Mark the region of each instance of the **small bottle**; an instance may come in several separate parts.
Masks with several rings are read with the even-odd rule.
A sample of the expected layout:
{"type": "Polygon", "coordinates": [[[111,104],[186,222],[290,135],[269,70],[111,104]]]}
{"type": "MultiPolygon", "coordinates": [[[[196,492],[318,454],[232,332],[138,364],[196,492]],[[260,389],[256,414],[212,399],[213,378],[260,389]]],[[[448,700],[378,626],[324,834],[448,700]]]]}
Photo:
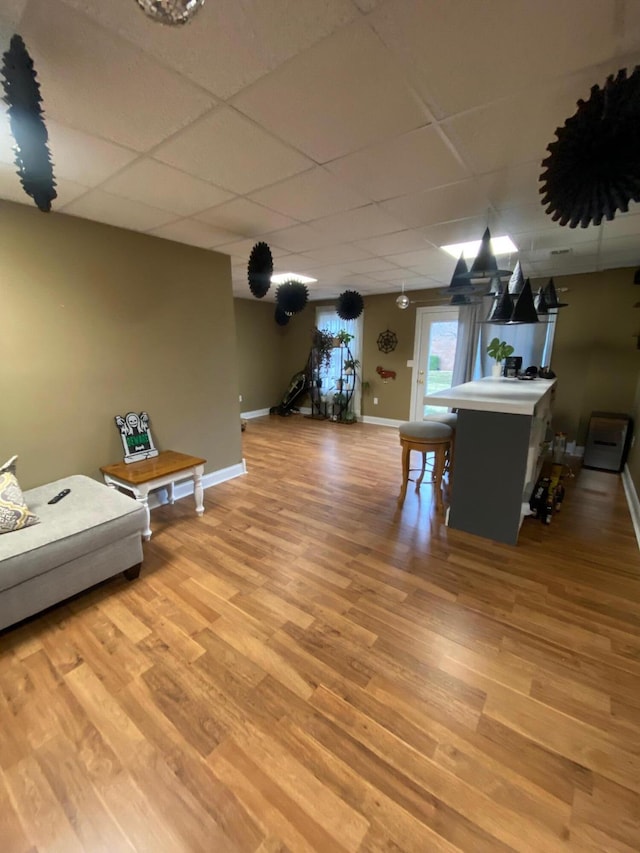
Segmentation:
{"type": "Polygon", "coordinates": [[[566,450],[566,434],[559,432],[555,434],[553,441],[553,463],[563,463],[566,450]]]}

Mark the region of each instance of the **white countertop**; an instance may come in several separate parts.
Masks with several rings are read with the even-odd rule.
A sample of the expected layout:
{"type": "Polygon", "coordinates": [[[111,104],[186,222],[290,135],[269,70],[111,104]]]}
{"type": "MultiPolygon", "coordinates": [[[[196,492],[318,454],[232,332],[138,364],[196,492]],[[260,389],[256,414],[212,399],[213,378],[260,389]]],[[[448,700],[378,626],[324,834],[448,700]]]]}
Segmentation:
{"type": "Polygon", "coordinates": [[[556,379],[548,380],[541,379],[521,380],[514,378],[499,378],[487,377],[482,379],[462,384],[424,397],[425,404],[439,405],[453,408],[526,415],[533,415],[537,404],[555,383],[556,379]]]}

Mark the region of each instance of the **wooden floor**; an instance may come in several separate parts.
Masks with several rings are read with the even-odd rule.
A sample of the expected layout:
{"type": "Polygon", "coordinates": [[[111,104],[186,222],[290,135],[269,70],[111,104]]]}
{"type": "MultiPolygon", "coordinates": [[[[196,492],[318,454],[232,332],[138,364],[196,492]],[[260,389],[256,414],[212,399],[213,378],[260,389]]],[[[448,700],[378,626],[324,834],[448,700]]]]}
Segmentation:
{"type": "Polygon", "coordinates": [[[640,557],[618,476],[582,470],[571,485],[564,507],[549,527],[527,518],[517,548],[448,530],[431,506],[431,485],[424,483],[419,497],[410,487],[403,510],[398,512],[400,449],[396,430],[366,425],[343,426],[296,417],[250,420],[243,441],[249,474],[206,491],[206,513],[196,518],[191,498],[154,512],[141,578],[131,583],[119,578],[0,635],[0,850],[4,853],[257,851],[261,853],[371,851],[638,851],[640,847],[640,557]]]}

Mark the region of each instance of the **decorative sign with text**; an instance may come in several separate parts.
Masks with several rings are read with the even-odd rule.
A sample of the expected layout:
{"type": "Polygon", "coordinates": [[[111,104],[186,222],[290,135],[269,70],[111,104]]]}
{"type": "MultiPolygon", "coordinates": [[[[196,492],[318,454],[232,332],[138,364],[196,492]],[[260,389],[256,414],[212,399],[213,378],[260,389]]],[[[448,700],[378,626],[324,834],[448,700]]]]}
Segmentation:
{"type": "Polygon", "coordinates": [[[124,462],[129,463],[146,459],[157,456],[159,452],[154,446],[149,426],[149,416],[145,411],[138,414],[130,412],[123,417],[119,415],[115,417],[115,422],[120,432],[125,454],[124,462]]]}

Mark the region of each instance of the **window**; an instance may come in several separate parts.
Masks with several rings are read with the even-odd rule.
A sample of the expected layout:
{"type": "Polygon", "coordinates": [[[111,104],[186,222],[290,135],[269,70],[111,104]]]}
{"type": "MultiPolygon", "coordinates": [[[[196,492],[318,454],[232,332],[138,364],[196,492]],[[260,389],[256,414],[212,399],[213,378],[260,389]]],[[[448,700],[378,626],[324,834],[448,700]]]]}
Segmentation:
{"type": "MultiPolygon", "coordinates": [[[[335,337],[341,329],[353,335],[353,339],[349,345],[353,358],[361,361],[361,350],[363,319],[363,314],[355,320],[346,321],[341,319],[333,309],[328,307],[317,307],[316,312],[316,325],[318,329],[330,331],[335,337]]],[[[341,362],[340,348],[336,348],[333,352],[330,365],[322,373],[322,382],[323,393],[328,393],[337,389],[337,382],[340,378],[341,362]]],[[[359,416],[361,412],[361,394],[360,385],[361,377],[360,368],[356,372],[358,380],[354,395],[354,412],[359,416]]]]}

